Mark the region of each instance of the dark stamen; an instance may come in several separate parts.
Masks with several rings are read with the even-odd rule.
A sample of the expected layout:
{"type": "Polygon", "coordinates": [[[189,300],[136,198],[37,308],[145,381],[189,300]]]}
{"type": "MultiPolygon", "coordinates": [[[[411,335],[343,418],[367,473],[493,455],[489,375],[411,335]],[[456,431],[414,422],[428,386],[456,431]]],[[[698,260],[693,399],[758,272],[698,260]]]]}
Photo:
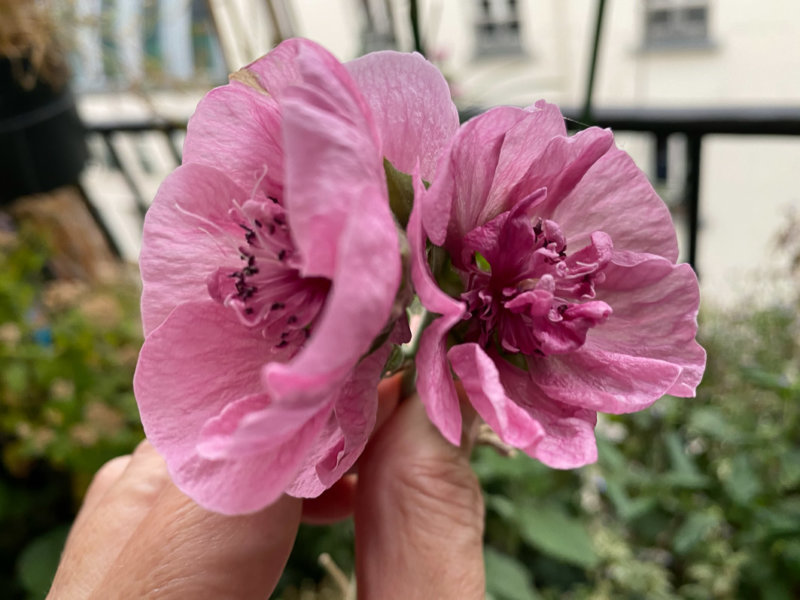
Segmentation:
{"type": "Polygon", "coordinates": [[[271,310],[281,310],[285,308],[285,304],[281,302],[274,302],[271,307],[271,310]]]}
{"type": "Polygon", "coordinates": [[[288,346],[289,342],[288,341],[284,339],[285,340],[281,340],[275,347],[279,349],[288,346]]]}
{"type": "Polygon", "coordinates": [[[298,317],[295,315],[293,315],[288,318],[287,322],[289,325],[293,325],[297,323],[298,321],[298,317]]]}
{"type": "Polygon", "coordinates": [[[277,257],[279,261],[284,261],[287,255],[287,251],[285,249],[281,249],[278,254],[277,257]]]}

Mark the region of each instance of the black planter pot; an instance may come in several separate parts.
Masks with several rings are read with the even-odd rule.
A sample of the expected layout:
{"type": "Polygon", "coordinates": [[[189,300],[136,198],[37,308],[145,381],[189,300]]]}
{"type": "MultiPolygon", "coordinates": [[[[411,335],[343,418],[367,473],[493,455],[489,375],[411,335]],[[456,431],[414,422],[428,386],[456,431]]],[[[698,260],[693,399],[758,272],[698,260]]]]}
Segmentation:
{"type": "Polygon", "coordinates": [[[67,87],[57,91],[44,82],[39,82],[31,89],[23,89],[15,79],[11,63],[6,57],[0,57],[0,204],[6,204],[18,197],[31,194],[47,192],[64,185],[76,182],[88,156],[85,140],[85,131],[77,112],[73,96],[67,87]]]}

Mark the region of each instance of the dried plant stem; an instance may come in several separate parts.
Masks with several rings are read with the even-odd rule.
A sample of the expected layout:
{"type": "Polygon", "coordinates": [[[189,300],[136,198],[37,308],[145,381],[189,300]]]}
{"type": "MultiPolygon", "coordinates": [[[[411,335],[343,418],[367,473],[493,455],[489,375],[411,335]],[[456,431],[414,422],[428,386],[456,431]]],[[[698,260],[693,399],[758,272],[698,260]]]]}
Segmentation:
{"type": "Polygon", "coordinates": [[[328,553],[322,553],[318,559],[319,563],[334,582],[341,592],[342,596],[345,600],[355,600],[356,597],[354,581],[347,576],[339,567],[328,553]]]}
{"type": "Polygon", "coordinates": [[[512,457],[518,453],[516,449],[504,443],[492,429],[485,423],[480,425],[476,441],[476,445],[485,445],[491,447],[498,452],[501,456],[512,457]]]}

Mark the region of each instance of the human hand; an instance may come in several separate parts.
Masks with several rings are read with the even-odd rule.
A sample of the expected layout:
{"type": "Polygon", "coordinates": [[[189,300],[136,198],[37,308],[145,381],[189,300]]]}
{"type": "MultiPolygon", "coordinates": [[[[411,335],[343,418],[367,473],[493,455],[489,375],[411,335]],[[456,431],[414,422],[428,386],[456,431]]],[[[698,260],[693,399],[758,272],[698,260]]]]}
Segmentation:
{"type": "Polygon", "coordinates": [[[48,599],[96,598],[263,599],[274,589],[289,555],[301,519],[314,523],[326,523],[354,514],[356,532],[356,571],[359,599],[424,598],[467,599],[484,597],[484,576],[482,555],[483,507],[479,485],[468,463],[468,441],[459,449],[447,443],[429,421],[419,400],[409,399],[400,403],[400,382],[398,378],[381,382],[379,423],[383,422],[358,463],[358,476],[346,476],[318,499],[304,501],[286,496],[257,514],[231,517],[205,511],[172,485],[162,459],[146,441],[132,455],[113,459],[96,474],[71,531],[48,599]]]}

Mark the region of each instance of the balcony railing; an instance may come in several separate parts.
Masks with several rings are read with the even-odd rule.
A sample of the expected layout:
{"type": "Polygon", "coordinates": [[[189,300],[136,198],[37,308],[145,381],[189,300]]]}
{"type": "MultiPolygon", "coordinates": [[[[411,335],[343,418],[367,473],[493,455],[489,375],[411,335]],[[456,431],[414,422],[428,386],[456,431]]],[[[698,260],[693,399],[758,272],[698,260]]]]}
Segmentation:
{"type": "MultiPolygon", "coordinates": [[[[672,135],[685,136],[685,163],[681,199],[686,218],[686,235],[687,261],[697,270],[697,245],[699,232],[700,196],[700,180],[702,169],[702,148],[704,137],[714,135],[800,136],[800,108],[792,107],[762,108],[664,109],[654,108],[594,109],[593,114],[594,125],[610,128],[616,132],[636,132],[651,135],[653,140],[654,164],[663,165],[666,160],[666,142],[672,135]]],[[[141,221],[152,198],[152,185],[148,186],[137,175],[142,166],[131,163],[138,161],[137,154],[125,156],[118,150],[121,141],[135,141],[143,136],[161,136],[175,165],[180,163],[180,146],[185,128],[185,123],[141,120],[88,125],[89,135],[101,140],[106,153],[104,159],[109,169],[116,170],[127,188],[138,218],[138,223],[130,227],[141,227],[141,221]]],[[[91,189],[86,189],[87,197],[93,205],[104,229],[114,238],[113,228],[108,226],[109,207],[107,202],[100,202],[91,189]]],[[[579,110],[565,110],[567,125],[572,130],[584,128],[585,124],[579,123],[579,110]]],[[[462,120],[478,114],[480,110],[462,111],[462,120]]]]}

